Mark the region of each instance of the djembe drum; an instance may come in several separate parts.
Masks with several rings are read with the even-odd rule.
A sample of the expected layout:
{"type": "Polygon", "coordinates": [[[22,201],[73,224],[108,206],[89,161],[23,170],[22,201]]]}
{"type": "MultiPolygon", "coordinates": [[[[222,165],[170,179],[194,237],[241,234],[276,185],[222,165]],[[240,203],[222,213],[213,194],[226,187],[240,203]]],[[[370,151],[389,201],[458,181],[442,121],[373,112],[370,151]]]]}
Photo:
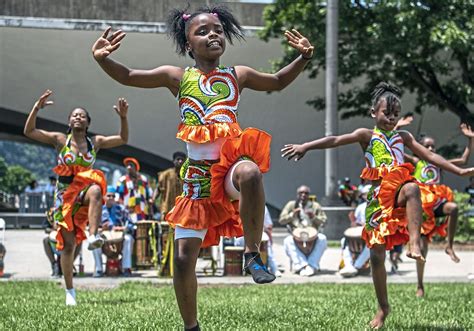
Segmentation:
{"type": "Polygon", "coordinates": [[[137,227],[136,232],[135,248],[136,256],[136,266],[139,267],[149,268],[153,266],[155,262],[156,253],[156,235],[158,232],[158,221],[150,220],[145,220],[143,221],[138,221],[136,224],[137,227]]]}
{"type": "Polygon", "coordinates": [[[299,227],[292,230],[292,234],[295,244],[298,248],[305,256],[309,256],[313,250],[316,243],[318,232],[316,228],[312,227],[299,227]]]}
{"type": "Polygon", "coordinates": [[[224,254],[225,258],[224,263],[224,275],[235,276],[243,276],[243,259],[244,247],[236,246],[225,246],[224,249],[224,254]]]}
{"type": "Polygon", "coordinates": [[[121,259],[121,254],[123,246],[123,238],[124,234],[123,231],[103,231],[102,235],[105,239],[104,245],[102,246],[102,250],[103,254],[107,256],[106,267],[106,275],[111,276],[116,276],[120,275],[121,259]]]}

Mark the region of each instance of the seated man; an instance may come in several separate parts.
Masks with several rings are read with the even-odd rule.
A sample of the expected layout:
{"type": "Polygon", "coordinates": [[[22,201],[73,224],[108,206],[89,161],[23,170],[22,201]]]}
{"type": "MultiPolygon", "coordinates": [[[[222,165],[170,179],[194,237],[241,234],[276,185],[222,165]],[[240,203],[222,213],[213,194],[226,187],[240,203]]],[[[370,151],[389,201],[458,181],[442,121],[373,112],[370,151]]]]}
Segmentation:
{"type": "Polygon", "coordinates": [[[345,205],[350,206],[356,201],[357,190],[356,186],[352,185],[349,177],[345,177],[343,182],[339,187],[338,194],[342,201],[345,205]]]}
{"type": "MultiPolygon", "coordinates": [[[[132,235],[133,225],[129,219],[127,210],[121,205],[116,202],[115,199],[116,189],[112,186],[108,186],[102,211],[102,221],[101,225],[103,231],[109,230],[110,231],[120,231],[124,232],[122,251],[122,275],[126,277],[131,277],[131,264],[134,239],[132,235]]],[[[95,262],[95,268],[94,277],[103,277],[102,254],[102,248],[94,249],[93,251],[95,262]]]]}
{"type": "Polygon", "coordinates": [[[284,243],[285,250],[290,259],[295,272],[303,276],[310,276],[320,269],[320,260],[327,246],[327,239],[325,235],[316,231],[326,220],[326,215],[322,210],[320,205],[316,202],[309,200],[310,187],[302,185],[297,190],[297,199],[288,202],[281,212],[280,216],[279,223],[288,227],[291,232],[298,228],[313,228],[312,232],[315,234],[314,238],[315,242],[308,242],[308,246],[313,249],[308,252],[303,252],[291,234],[285,238],[284,243]]]}
{"type": "MultiPolygon", "coordinates": [[[[364,247],[358,255],[354,261],[349,243],[347,242],[346,238],[341,239],[341,240],[341,244],[343,251],[343,255],[344,267],[339,271],[340,275],[344,277],[348,277],[355,276],[364,266],[367,262],[370,257],[370,250],[364,243],[364,247]]],[[[354,216],[354,223],[351,222],[351,227],[355,228],[360,229],[360,236],[362,233],[362,229],[361,227],[365,226],[365,211],[367,204],[367,195],[370,189],[371,185],[365,185],[360,192],[360,198],[363,202],[358,205],[355,211],[354,216]]]]}

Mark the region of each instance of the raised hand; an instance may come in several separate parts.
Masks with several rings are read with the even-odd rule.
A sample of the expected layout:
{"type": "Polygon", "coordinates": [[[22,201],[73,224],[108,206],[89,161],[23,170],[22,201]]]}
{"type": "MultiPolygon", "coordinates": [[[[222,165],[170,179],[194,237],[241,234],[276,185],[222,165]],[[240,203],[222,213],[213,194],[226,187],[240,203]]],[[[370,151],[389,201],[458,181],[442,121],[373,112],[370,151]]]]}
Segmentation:
{"type": "Polygon", "coordinates": [[[122,118],[126,118],[128,113],[128,106],[129,106],[125,98],[119,98],[117,102],[117,105],[114,105],[114,108],[118,115],[122,118]]]}
{"type": "Polygon", "coordinates": [[[398,129],[402,127],[406,126],[412,123],[414,119],[413,115],[411,114],[407,114],[409,115],[404,116],[398,120],[397,124],[396,125],[396,129],[398,129]]]}
{"type": "Polygon", "coordinates": [[[295,144],[287,144],[281,149],[282,155],[282,157],[286,158],[289,160],[295,158],[295,162],[303,158],[306,152],[305,148],[301,145],[295,144]]]}
{"type": "Polygon", "coordinates": [[[45,91],[35,103],[34,106],[35,109],[39,109],[38,110],[50,105],[54,104],[54,102],[53,101],[49,101],[47,100],[48,98],[52,93],[52,91],[48,89],[48,90],[45,91]]]}
{"type": "Polygon", "coordinates": [[[292,31],[285,31],[285,37],[287,38],[288,42],[289,45],[297,50],[306,58],[310,58],[313,56],[314,46],[312,46],[308,39],[299,33],[296,29],[292,29],[292,31]]]}
{"type": "Polygon", "coordinates": [[[113,52],[120,47],[120,41],[127,35],[123,31],[119,30],[113,33],[109,37],[108,35],[111,30],[111,27],[108,27],[104,32],[100,38],[94,43],[92,47],[92,51],[94,58],[98,61],[103,60],[113,52]]]}
{"type": "Polygon", "coordinates": [[[464,177],[470,177],[474,176],[474,167],[469,167],[471,168],[466,168],[462,169],[462,171],[460,175],[464,177]]]}
{"type": "Polygon", "coordinates": [[[466,137],[470,138],[474,138],[474,132],[468,124],[464,123],[463,122],[460,126],[460,128],[462,132],[466,137]]]}

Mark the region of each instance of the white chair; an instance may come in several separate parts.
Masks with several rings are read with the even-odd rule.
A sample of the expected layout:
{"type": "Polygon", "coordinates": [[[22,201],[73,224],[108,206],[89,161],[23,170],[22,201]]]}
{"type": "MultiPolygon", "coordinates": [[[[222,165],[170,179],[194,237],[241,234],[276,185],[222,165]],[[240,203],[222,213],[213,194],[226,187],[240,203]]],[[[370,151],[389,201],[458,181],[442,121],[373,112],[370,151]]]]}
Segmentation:
{"type": "Polygon", "coordinates": [[[4,244],[5,240],[5,236],[6,224],[5,220],[2,218],[0,218],[0,243],[4,244]]]}

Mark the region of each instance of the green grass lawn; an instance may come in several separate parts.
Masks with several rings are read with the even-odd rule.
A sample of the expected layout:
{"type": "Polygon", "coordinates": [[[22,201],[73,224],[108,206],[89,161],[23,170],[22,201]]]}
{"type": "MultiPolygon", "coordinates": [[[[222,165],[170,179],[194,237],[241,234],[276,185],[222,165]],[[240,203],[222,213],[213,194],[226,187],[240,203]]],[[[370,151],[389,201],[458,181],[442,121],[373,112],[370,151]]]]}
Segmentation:
{"type": "MultiPolygon", "coordinates": [[[[302,285],[275,285],[215,286],[201,287],[199,291],[199,319],[202,330],[365,330],[376,309],[374,290],[371,285],[333,284],[306,284],[302,285]]],[[[64,290],[55,282],[34,282],[10,281],[0,283],[0,330],[76,329],[133,329],[178,330],[182,327],[172,287],[136,282],[127,283],[114,290],[78,290],[78,307],[64,307],[64,290]]],[[[386,321],[386,330],[410,329],[423,330],[474,330],[473,302],[474,284],[426,284],[427,296],[423,299],[415,298],[415,284],[395,284],[388,287],[393,312],[386,321]]]]}

